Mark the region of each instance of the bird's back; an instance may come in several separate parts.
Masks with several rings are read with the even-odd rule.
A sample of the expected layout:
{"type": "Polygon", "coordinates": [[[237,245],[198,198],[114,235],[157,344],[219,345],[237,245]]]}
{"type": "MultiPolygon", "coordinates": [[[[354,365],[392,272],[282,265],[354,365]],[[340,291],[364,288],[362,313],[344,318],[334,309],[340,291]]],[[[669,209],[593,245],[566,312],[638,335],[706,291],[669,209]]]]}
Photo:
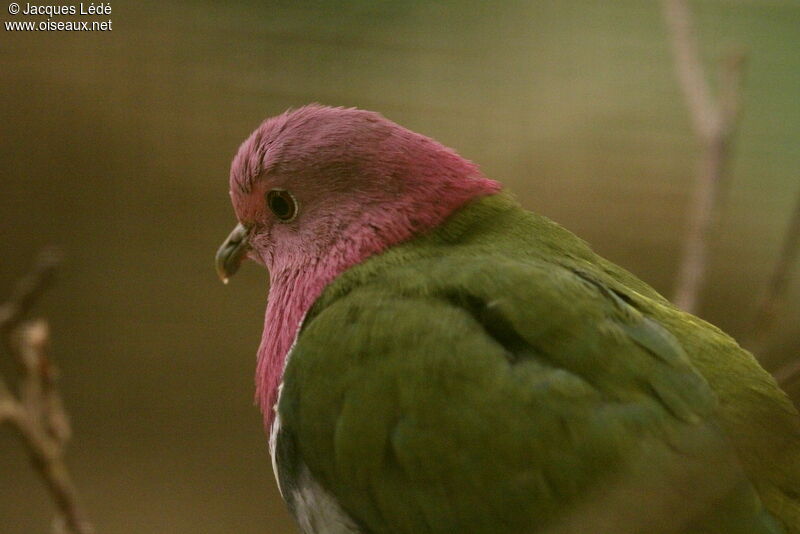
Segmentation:
{"type": "Polygon", "coordinates": [[[512,225],[524,229],[517,239],[527,243],[520,248],[538,253],[541,236],[553,236],[553,241],[574,252],[555,256],[567,265],[588,271],[597,280],[630,299],[636,307],[670,331],[679,341],[691,362],[707,381],[718,399],[718,411],[720,424],[732,443],[745,470],[768,509],[783,520],[794,534],[800,531],[800,416],[788,396],[780,389],[771,375],[762,368],[753,355],[739,346],[736,341],[713,325],[675,307],[650,287],[622,268],[596,255],[579,239],[546,218],[513,207],[508,214],[512,225]],[[551,228],[551,232],[540,232],[540,226],[551,228]]]}

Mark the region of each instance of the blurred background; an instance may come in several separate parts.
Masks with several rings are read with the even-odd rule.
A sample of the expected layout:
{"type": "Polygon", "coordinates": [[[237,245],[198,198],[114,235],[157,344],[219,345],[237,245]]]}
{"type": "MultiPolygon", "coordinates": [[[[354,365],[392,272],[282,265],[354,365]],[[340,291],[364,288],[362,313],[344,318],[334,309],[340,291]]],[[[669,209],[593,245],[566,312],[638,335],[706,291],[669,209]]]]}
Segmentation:
{"type": "MultiPolygon", "coordinates": [[[[58,244],[67,255],[56,282],[36,311],[52,323],[52,353],[61,368],[61,385],[75,428],[67,459],[98,533],[279,533],[296,531],[276,491],[260,416],[253,404],[253,372],[266,298],[266,272],[247,264],[228,287],[218,283],[213,268],[213,253],[235,223],[227,194],[228,165],[240,142],[266,117],[309,102],[364,107],[437,139],[480,164],[487,175],[508,184],[526,207],[551,217],[590,242],[599,253],[629,269],[667,295],[672,293],[697,153],[687,113],[675,76],[659,3],[651,0],[421,1],[112,2],[112,32],[2,32],[0,39],[0,295],[6,295],[43,245],[58,244]]],[[[735,336],[744,335],[778,252],[800,183],[800,3],[794,0],[707,0],[691,2],[705,59],[713,63],[732,45],[746,50],[749,58],[743,101],[744,112],[722,215],[713,235],[708,280],[699,314],[735,336]]],[[[12,430],[0,427],[0,531],[10,534],[48,532],[53,505],[12,430]]],[[[800,285],[796,279],[764,364],[771,368],[800,352],[800,285]]],[[[2,21],[13,20],[3,4],[2,21]]]]}

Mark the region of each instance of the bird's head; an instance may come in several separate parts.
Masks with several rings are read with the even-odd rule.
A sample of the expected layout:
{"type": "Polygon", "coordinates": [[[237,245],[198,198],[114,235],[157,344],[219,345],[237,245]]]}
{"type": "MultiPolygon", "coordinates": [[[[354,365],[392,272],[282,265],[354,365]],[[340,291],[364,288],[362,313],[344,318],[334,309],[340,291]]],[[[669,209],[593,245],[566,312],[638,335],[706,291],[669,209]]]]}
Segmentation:
{"type": "Polygon", "coordinates": [[[305,313],[327,284],[346,269],[391,246],[439,225],[453,212],[473,198],[498,191],[501,185],[482,176],[476,166],[432,139],[409,131],[373,112],[311,105],[265,120],[241,146],[231,165],[230,194],[239,223],[217,252],[216,263],[219,276],[226,282],[246,256],[267,267],[270,274],[270,287],[263,335],[258,354],[256,392],[266,423],[270,427],[286,356],[305,313]]]}
{"type": "Polygon", "coordinates": [[[230,177],[230,194],[239,223],[217,254],[217,273],[226,282],[246,256],[264,265],[272,272],[323,261],[332,254],[345,255],[357,261],[440,223],[447,215],[473,197],[499,190],[499,184],[483,177],[476,166],[434,140],[408,130],[375,113],[361,110],[311,105],[265,120],[241,146],[232,163],[230,177]]]}

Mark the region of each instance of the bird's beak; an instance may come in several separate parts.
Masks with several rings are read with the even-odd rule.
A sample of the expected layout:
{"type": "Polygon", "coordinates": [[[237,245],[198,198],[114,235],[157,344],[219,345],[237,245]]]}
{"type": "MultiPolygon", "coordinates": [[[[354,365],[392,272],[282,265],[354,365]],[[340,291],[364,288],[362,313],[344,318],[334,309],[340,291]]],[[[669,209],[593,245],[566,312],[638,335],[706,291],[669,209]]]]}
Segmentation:
{"type": "Polygon", "coordinates": [[[215,265],[217,273],[222,282],[227,284],[229,278],[235,274],[245,257],[250,248],[248,230],[241,223],[236,226],[217,251],[215,259],[215,265]]]}

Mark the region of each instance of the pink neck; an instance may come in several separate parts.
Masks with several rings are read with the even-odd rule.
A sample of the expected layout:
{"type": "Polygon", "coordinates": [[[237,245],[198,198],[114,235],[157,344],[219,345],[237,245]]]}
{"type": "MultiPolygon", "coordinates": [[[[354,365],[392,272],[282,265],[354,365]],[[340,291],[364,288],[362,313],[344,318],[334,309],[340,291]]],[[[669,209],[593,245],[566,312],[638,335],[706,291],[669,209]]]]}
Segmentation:
{"type": "Polygon", "coordinates": [[[270,288],[263,335],[259,350],[256,374],[256,397],[262,411],[266,427],[269,431],[275,415],[274,408],[285,365],[286,358],[305,315],[327,285],[342,272],[390,246],[407,240],[414,236],[439,225],[452,213],[473,198],[498,192],[502,185],[478,175],[469,178],[447,179],[426,183],[412,189],[408,194],[389,203],[382,209],[364,213],[343,233],[348,238],[338,240],[326,251],[312,257],[307,254],[299,253],[274,259],[273,264],[268,266],[270,271],[270,288]]]}

